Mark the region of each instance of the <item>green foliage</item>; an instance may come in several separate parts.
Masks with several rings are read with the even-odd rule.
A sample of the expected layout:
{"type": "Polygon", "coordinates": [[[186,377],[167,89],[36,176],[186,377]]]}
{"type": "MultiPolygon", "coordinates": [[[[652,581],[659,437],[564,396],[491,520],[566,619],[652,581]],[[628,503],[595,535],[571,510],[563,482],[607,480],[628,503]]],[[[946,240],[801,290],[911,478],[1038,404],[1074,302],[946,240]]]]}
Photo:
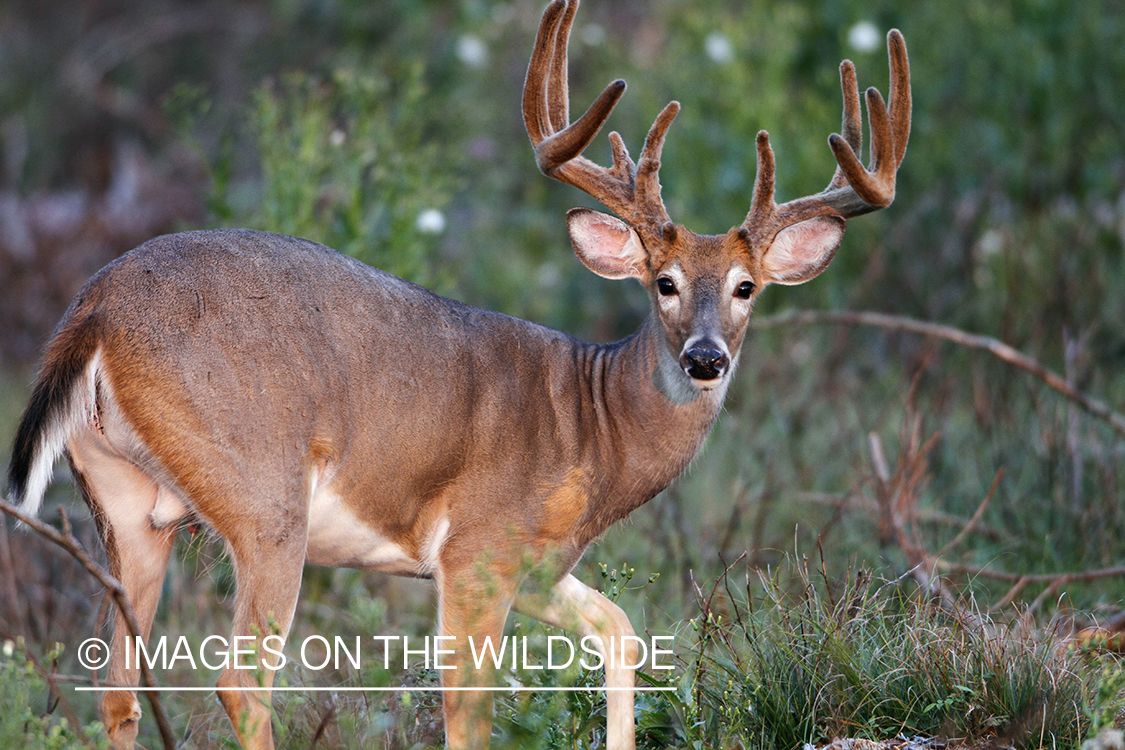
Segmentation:
{"type": "MultiPolygon", "coordinates": [[[[42,713],[33,709],[34,705],[46,706],[47,685],[25,652],[23,639],[16,641],[5,641],[0,647],[0,702],[5,708],[0,714],[0,746],[7,748],[23,748],[27,750],[71,750],[90,747],[107,748],[108,744],[101,724],[96,722],[80,728],[71,727],[66,719],[56,716],[50,709],[42,713]]],[[[61,652],[61,645],[45,656],[46,662],[54,662],[61,652]]]]}
{"type": "MultiPolygon", "coordinates": [[[[298,71],[264,83],[255,91],[245,117],[245,128],[258,156],[261,177],[254,183],[236,182],[234,136],[226,134],[218,155],[209,167],[213,190],[208,202],[214,220],[225,225],[259,229],[312,239],[417,283],[440,287],[445,283],[432,266],[432,256],[447,221],[443,212],[455,183],[452,166],[458,155],[451,142],[440,147],[434,139],[438,123],[418,60],[405,59],[392,64],[380,59],[361,66],[335,68],[325,77],[298,71]]],[[[190,128],[208,108],[197,92],[180,90],[167,106],[190,128]]]]}
{"type": "Polygon", "coordinates": [[[1093,675],[1092,684],[1088,697],[1084,705],[1084,713],[1089,727],[1087,737],[1092,738],[1096,737],[1105,729],[1120,728],[1122,716],[1125,711],[1125,669],[1117,657],[1100,655],[1096,649],[1089,649],[1084,653],[1086,665],[1093,675]]]}
{"type": "MultiPolygon", "coordinates": [[[[637,673],[640,684],[674,689],[636,694],[637,743],[639,748],[791,748],[841,737],[881,740],[898,735],[958,737],[968,744],[1001,738],[1017,748],[1072,747],[1115,723],[1125,696],[1118,663],[1096,653],[1068,651],[1041,633],[1021,633],[989,618],[966,601],[947,609],[894,581],[877,586],[868,571],[841,579],[813,581],[805,565],[788,563],[759,581],[761,592],[743,600],[722,580],[677,638],[678,667],[668,674],[637,673]]],[[[498,694],[492,746],[528,750],[599,747],[604,743],[605,707],[601,675],[584,670],[530,670],[522,663],[504,678],[530,687],[574,686],[596,688],[588,692],[520,692],[498,694]]],[[[333,718],[347,747],[350,738],[393,737],[387,747],[413,747],[426,735],[422,726],[441,709],[436,692],[405,694],[377,710],[370,704],[338,700],[333,718]]],[[[558,631],[518,618],[511,633],[530,639],[531,664],[543,662],[545,637],[558,631]]],[[[303,699],[285,714],[291,728],[302,723],[310,730],[324,710],[303,699]]],[[[395,677],[395,684],[436,685],[436,673],[419,669],[395,677]]],[[[291,743],[298,747],[307,734],[290,734],[291,743]]],[[[648,598],[660,598],[661,590],[647,587],[648,598]]]]}
{"type": "Polygon", "coordinates": [[[279,86],[260,89],[256,95],[254,127],[262,157],[263,193],[257,223],[274,231],[313,238],[405,278],[423,282],[432,278],[426,260],[435,238],[418,225],[424,211],[443,209],[451,182],[439,166],[455,156],[422,139],[426,121],[434,116],[424,106],[426,102],[418,65],[408,66],[402,81],[391,82],[384,77],[354,70],[337,70],[329,84],[301,75],[284,78],[279,86]]]}

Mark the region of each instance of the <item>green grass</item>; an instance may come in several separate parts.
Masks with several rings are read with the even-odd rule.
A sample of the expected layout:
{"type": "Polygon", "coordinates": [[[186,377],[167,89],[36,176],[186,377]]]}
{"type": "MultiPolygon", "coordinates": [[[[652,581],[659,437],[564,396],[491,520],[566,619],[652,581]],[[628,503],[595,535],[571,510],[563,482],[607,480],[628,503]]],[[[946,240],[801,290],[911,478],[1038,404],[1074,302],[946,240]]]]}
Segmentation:
{"type": "MultiPolygon", "coordinates": [[[[1022,586],[987,574],[1063,574],[1121,565],[1125,530],[1125,453],[1119,436],[1048,389],[994,359],[912,336],[836,326],[751,331],[724,413],[699,459],[667,493],[608,532],[575,571],[586,582],[602,581],[641,631],[678,634],[674,692],[637,696],[641,747],[795,747],[839,735],[873,737],[912,733],[999,739],[1024,747],[1074,747],[1101,728],[1121,724],[1122,671],[1114,656],[1061,649],[1049,629],[1062,615],[1109,616],[1125,603],[1125,577],[1022,586]],[[940,606],[913,589],[916,553],[943,550],[942,560],[983,571],[944,579],[940,606]],[[597,564],[611,557],[661,578],[644,588],[597,564]],[[906,549],[878,501],[888,494],[901,500],[906,549]],[[971,532],[958,539],[1000,472],[995,492],[971,532]],[[878,441],[895,482],[882,480],[871,446],[878,441]],[[809,574],[801,556],[815,553],[827,575],[809,574]],[[749,567],[723,571],[744,552],[749,567]]],[[[853,222],[833,268],[807,287],[766,291],[758,315],[789,309],[870,309],[908,314],[1003,338],[1118,410],[1125,410],[1125,262],[1120,195],[1122,98],[1113,96],[1125,74],[1122,13],[1110,4],[964,2],[963,12],[880,0],[864,4],[818,3],[589,3],[581,15],[607,42],[576,44],[571,78],[576,113],[609,78],[622,74],[631,86],[610,123],[636,151],[653,115],[671,97],[685,105],[669,137],[661,174],[671,215],[700,231],[721,231],[746,213],[753,181],[753,132],[766,126],[778,150],[779,199],[820,189],[832,171],[824,137],[839,124],[836,64],[853,55],[862,84],[884,86],[885,53],[851,51],[843,40],[860,19],[902,28],[910,45],[916,109],[912,139],[893,208],[853,222]],[[736,57],[723,65],[704,54],[708,37],[725,33],[736,57]]],[[[566,247],[564,211],[588,200],[537,172],[519,118],[519,90],[535,19],[485,4],[386,3],[316,14],[298,2],[273,9],[278,31],[254,65],[297,72],[250,78],[239,110],[219,113],[219,88],[170,87],[165,110],[201,151],[209,180],[207,226],[242,225],[309,236],[464,300],[605,341],[632,331],[645,302],[637,287],[590,278],[566,247]],[[476,36],[491,53],[482,69],[458,63],[455,47],[462,34],[476,36]],[[445,211],[445,234],[423,232],[417,215],[430,207],[445,211]]],[[[426,747],[441,742],[440,699],[435,693],[372,695],[309,693],[278,696],[274,728],[281,747],[426,747]]],[[[98,595],[85,575],[52,549],[11,532],[13,578],[28,612],[27,655],[48,666],[60,641],[59,670],[79,675],[73,647],[97,630],[98,595]]],[[[356,572],[308,570],[294,633],[433,633],[431,587],[356,572]]],[[[229,631],[233,576],[219,544],[203,538],[178,544],[153,633],[201,638],[229,631]]],[[[497,699],[496,747],[591,748],[600,745],[605,710],[597,695],[522,694],[497,699]]],[[[105,132],[59,102],[51,63],[32,66],[51,84],[34,90],[21,62],[3,84],[8,100],[27,100],[28,159],[18,181],[30,191],[65,182],[75,132],[105,132]]],[[[0,696],[28,712],[4,716],[0,746],[56,747],[79,741],[52,713],[43,681],[18,658],[0,661],[0,696]]],[[[177,732],[200,745],[231,746],[231,727],[212,695],[184,694],[166,698],[177,732]]],[[[291,685],[434,684],[433,672],[366,667],[361,671],[282,672],[291,685]]],[[[28,375],[0,367],[0,444],[8,445],[26,397],[28,375]]],[[[156,92],[166,66],[144,58],[120,62],[114,85],[156,92]]],[[[95,721],[93,697],[69,695],[80,724],[95,721]]],[[[160,677],[169,684],[204,684],[213,676],[179,672],[160,677]]],[[[16,620],[0,607],[0,643],[16,632],[16,620]]],[[[75,496],[64,483],[51,491],[46,510],[75,496]]],[[[183,56],[216,67],[241,55],[183,56]]],[[[146,748],[159,745],[148,718],[140,727],[146,748]]],[[[600,136],[588,155],[604,163],[607,143],[600,136]]],[[[78,531],[95,547],[87,518],[78,531]]],[[[521,633],[548,632],[521,620],[521,633]]]]}
{"type": "Polygon", "coordinates": [[[1089,729],[1081,712],[1088,679],[1076,670],[1076,660],[1057,653],[1058,643],[1041,633],[1021,633],[983,614],[969,601],[951,611],[915,592],[908,595],[897,581],[877,585],[866,572],[837,581],[813,582],[806,567],[798,566],[796,580],[786,581],[776,576],[762,580],[765,594],[762,602],[707,625],[701,657],[713,665],[706,690],[731,737],[749,747],[795,748],[806,742],[824,744],[837,736],[882,740],[900,735],[961,738],[969,745],[994,738],[1022,747],[1075,747],[1089,729]]]}

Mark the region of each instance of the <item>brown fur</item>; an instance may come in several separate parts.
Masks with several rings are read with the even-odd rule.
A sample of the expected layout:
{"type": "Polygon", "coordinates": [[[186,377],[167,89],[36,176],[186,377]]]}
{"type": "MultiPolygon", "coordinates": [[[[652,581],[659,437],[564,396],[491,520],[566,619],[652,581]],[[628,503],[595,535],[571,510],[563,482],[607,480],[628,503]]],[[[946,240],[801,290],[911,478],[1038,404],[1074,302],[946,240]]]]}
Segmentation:
{"type": "MultiPolygon", "coordinates": [[[[62,441],[147,636],[178,523],[204,521],[228,542],[238,581],[234,636],[288,634],[306,560],[435,579],[441,633],[461,640],[459,664],[467,666],[466,637],[500,636],[510,608],[605,642],[634,634],[625,612],[568,573],[592,540],[666,487],[689,464],[717,416],[734,369],[756,294],[769,283],[803,283],[826,268],[842,238],[844,218],[888,204],[909,128],[909,85],[902,37],[891,34],[892,102],[875,129],[876,169],[858,167],[858,92],[845,69],[845,139],[830,140],[841,168],[824,193],[778,206],[773,202],[773,154],[763,133],[758,138],[760,169],[750,213],[743,224],[720,236],[698,235],[668,220],[657,177],[661,145],[679,105],[669,105],[657,119],[636,165],[613,135],[614,167],[605,169],[580,156],[625,87],[613,83],[585,117],[569,126],[566,110],[566,41],[578,3],[555,0],[544,15],[525,87],[524,116],[542,170],[588,191],[626,220],[579,208],[567,214],[572,244],[580,260],[598,275],[638,279],[650,296],[653,311],[637,333],[617,344],[591,345],[534,324],[450,301],[305,240],[248,231],[192,232],[155,238],[101,270],[78,295],[49,346],[42,373],[18,433],[9,485],[18,499],[43,478],[62,441]]],[[[268,697],[273,671],[227,669],[219,678],[219,696],[244,747],[270,748],[268,697]]],[[[490,693],[449,691],[444,697],[447,746],[478,749],[488,744],[490,693]]],[[[619,661],[607,664],[607,746],[613,750],[633,748],[633,670],[619,661]]],[[[101,707],[114,746],[132,748],[140,711],[134,695],[110,692],[101,707]]],[[[124,670],[120,622],[109,671],[111,679],[137,684],[135,670],[124,670]]],[[[488,684],[494,676],[465,669],[442,672],[445,686],[488,684]]]]}

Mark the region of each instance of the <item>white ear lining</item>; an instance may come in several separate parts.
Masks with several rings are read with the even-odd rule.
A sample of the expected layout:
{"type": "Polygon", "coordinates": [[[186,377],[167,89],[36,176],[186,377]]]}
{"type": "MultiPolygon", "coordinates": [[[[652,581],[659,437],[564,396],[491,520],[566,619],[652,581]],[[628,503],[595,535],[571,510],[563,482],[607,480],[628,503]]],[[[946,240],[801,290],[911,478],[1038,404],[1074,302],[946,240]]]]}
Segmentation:
{"type": "Polygon", "coordinates": [[[819,275],[831,262],[842,240],[846,221],[839,217],[827,215],[813,218],[788,227],[779,232],[763,258],[763,268],[768,282],[786,285],[801,284],[819,275]]]}
{"type": "Polygon", "coordinates": [[[615,279],[634,277],[639,278],[643,272],[647,254],[637,234],[629,225],[617,218],[597,211],[579,208],[568,211],[568,227],[574,250],[579,259],[593,272],[606,278],[615,279]]]}

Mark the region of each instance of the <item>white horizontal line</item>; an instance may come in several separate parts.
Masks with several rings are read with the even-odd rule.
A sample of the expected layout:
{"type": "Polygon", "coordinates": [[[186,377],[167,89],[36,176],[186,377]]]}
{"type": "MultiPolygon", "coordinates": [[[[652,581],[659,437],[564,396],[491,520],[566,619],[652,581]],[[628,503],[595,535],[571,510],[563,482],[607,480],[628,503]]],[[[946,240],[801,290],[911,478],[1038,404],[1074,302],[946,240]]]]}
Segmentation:
{"type": "MultiPolygon", "coordinates": [[[[512,687],[300,687],[237,687],[221,688],[225,692],[258,692],[264,690],[272,692],[454,692],[464,691],[511,692],[611,692],[618,691],[651,692],[674,691],[675,687],[532,687],[525,686],[512,687]]],[[[221,689],[217,687],[123,687],[97,686],[75,686],[75,691],[90,692],[216,692],[221,689]]]]}

